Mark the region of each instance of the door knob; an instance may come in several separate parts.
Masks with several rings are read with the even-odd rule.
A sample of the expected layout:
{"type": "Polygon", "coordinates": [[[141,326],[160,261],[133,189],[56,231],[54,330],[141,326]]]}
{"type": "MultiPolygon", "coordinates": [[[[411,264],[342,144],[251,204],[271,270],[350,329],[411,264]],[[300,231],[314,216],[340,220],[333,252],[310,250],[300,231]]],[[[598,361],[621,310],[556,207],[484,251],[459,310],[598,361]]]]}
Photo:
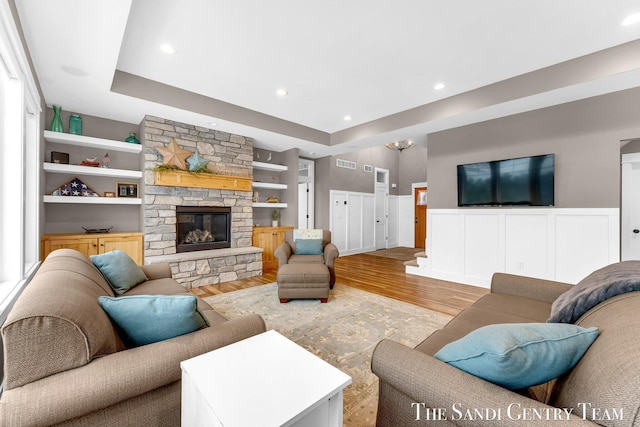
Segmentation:
{"type": "Polygon", "coordinates": [[[634,228],[633,233],[637,234],[640,233],[640,230],[638,229],[635,229],[634,228]]]}

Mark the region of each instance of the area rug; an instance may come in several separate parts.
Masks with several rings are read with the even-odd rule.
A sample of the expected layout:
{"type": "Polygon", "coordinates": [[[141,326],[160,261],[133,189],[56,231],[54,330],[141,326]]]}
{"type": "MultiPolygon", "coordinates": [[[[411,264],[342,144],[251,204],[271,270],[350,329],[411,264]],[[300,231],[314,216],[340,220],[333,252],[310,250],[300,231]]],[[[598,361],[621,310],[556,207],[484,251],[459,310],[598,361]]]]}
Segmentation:
{"type": "Polygon", "coordinates": [[[450,320],[451,316],[339,284],[330,292],[329,303],[321,304],[319,300],[294,300],[282,305],[277,296],[277,285],[274,283],[204,298],[214,309],[229,319],[253,313],[259,314],[264,318],[267,328],[275,330],[352,377],[352,384],[344,390],[344,425],[356,427],[374,426],[377,406],[378,378],[370,370],[371,355],[376,344],[385,337],[413,347],[450,320]]]}
{"type": "Polygon", "coordinates": [[[417,248],[399,247],[384,249],[363,253],[367,255],[396,259],[402,261],[406,261],[415,259],[415,254],[424,250],[417,248]]]}

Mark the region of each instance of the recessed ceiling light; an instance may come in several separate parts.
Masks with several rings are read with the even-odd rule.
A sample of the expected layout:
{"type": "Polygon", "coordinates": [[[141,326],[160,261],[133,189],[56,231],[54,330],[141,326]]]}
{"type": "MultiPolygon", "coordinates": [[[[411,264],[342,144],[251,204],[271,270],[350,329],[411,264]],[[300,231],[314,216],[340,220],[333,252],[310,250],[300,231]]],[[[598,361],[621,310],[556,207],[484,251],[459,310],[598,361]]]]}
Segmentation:
{"type": "Polygon", "coordinates": [[[160,50],[165,53],[168,54],[174,54],[176,51],[174,47],[168,44],[163,44],[160,46],[160,50]]]}
{"type": "Polygon", "coordinates": [[[217,123],[215,122],[208,122],[208,125],[211,126],[217,126],[217,123]]]}
{"type": "Polygon", "coordinates": [[[288,91],[285,89],[281,89],[283,88],[276,90],[276,94],[280,97],[284,97],[288,95],[288,91]]]}
{"type": "Polygon", "coordinates": [[[640,13],[636,13],[628,16],[622,21],[620,25],[623,26],[627,26],[635,24],[639,22],[640,22],[640,13]]]}
{"type": "Polygon", "coordinates": [[[436,83],[438,84],[434,85],[434,89],[437,90],[441,90],[445,88],[445,84],[443,83],[436,83]]]}
{"type": "Polygon", "coordinates": [[[352,117],[349,115],[345,115],[343,119],[344,121],[348,121],[352,120],[352,117]]]}

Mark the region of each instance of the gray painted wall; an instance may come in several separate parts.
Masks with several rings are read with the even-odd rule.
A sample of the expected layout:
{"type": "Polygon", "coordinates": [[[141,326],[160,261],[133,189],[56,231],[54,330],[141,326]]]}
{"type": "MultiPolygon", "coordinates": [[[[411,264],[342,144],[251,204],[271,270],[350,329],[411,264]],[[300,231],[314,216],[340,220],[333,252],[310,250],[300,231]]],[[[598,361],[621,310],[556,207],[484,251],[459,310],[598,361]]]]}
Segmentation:
{"type": "Polygon", "coordinates": [[[426,182],[427,180],[427,163],[428,159],[427,155],[428,149],[419,145],[407,151],[403,151],[399,156],[398,171],[399,171],[398,188],[398,195],[412,195],[412,184],[426,182]]]}
{"type": "Polygon", "coordinates": [[[616,208],[620,206],[620,142],[640,136],[640,88],[601,96],[435,133],[428,135],[429,156],[428,162],[429,208],[457,208],[457,184],[456,165],[475,162],[551,153],[556,153],[555,196],[556,207],[565,208],[616,208]]]}
{"type": "MultiPolygon", "coordinates": [[[[124,141],[130,132],[139,132],[139,124],[132,124],[124,122],[112,120],[70,111],[66,111],[62,105],[61,117],[65,132],[69,131],[69,118],[70,114],[79,114],[82,118],[82,123],[83,135],[120,141],[124,141]]],[[[53,117],[53,111],[49,105],[45,113],[45,121],[44,125],[45,129],[49,129],[50,124],[53,117]]]]}
{"type": "MultiPolygon", "coordinates": [[[[364,172],[364,165],[371,165],[375,171],[375,167],[389,170],[389,175],[390,183],[398,183],[398,151],[392,151],[383,146],[379,146],[360,150],[332,157],[330,164],[330,171],[331,189],[358,192],[373,193],[375,190],[375,174],[372,172],[364,172]],[[336,159],[351,161],[356,163],[356,170],[347,169],[336,166],[336,159]]],[[[390,188],[390,194],[397,194],[397,188],[390,188]]]]}
{"type": "Polygon", "coordinates": [[[299,150],[296,148],[280,153],[284,162],[288,167],[288,171],[281,173],[282,183],[287,184],[288,188],[280,191],[284,195],[282,200],[288,204],[288,209],[280,209],[280,225],[284,225],[297,227],[298,196],[299,150]]]}
{"type": "Polygon", "coordinates": [[[336,161],[332,157],[328,156],[315,160],[315,197],[314,201],[315,209],[315,228],[329,229],[330,221],[329,213],[330,211],[331,169],[331,163],[336,161]]]}
{"type": "Polygon", "coordinates": [[[621,152],[621,154],[637,153],[640,152],[640,137],[639,139],[635,139],[630,141],[622,147],[621,152]]]}
{"type": "Polygon", "coordinates": [[[363,171],[364,164],[379,168],[389,170],[390,184],[397,184],[389,189],[391,195],[410,195],[412,191],[411,184],[417,182],[425,182],[427,177],[427,149],[420,146],[401,152],[390,150],[383,146],[378,146],[336,156],[325,157],[316,161],[316,228],[329,228],[330,218],[330,190],[371,193],[375,193],[375,174],[363,171]],[[336,159],[352,161],[356,163],[356,170],[345,169],[336,166],[336,159]]]}
{"type": "Polygon", "coordinates": [[[329,164],[332,189],[339,190],[371,193],[375,192],[374,173],[364,172],[363,166],[366,165],[389,170],[390,186],[390,195],[410,195],[412,191],[411,183],[426,181],[427,159],[427,151],[426,147],[418,146],[402,152],[389,149],[383,146],[378,146],[352,152],[337,156],[332,156],[329,164]],[[336,158],[356,162],[357,166],[356,170],[340,168],[336,166],[336,158]]]}

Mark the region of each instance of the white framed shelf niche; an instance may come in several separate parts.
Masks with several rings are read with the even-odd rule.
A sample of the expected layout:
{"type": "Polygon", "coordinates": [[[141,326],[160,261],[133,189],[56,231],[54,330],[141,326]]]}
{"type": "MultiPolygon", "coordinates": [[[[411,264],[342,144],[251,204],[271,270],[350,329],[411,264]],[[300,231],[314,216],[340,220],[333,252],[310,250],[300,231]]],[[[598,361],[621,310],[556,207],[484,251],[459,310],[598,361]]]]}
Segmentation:
{"type": "MultiPolygon", "coordinates": [[[[288,166],[284,165],[253,161],[254,177],[255,175],[255,171],[261,171],[278,173],[283,172],[288,170],[288,166]]],[[[257,181],[253,180],[252,185],[253,189],[261,189],[278,191],[285,190],[289,187],[285,184],[275,182],[257,181]]],[[[277,202],[279,203],[272,203],[259,201],[257,202],[253,202],[252,206],[255,208],[271,208],[278,209],[287,208],[287,203],[277,202]]]]}
{"type": "Polygon", "coordinates": [[[102,228],[115,226],[115,231],[139,231],[141,222],[142,190],[141,186],[143,177],[141,155],[143,150],[142,145],[107,139],[44,130],[45,158],[42,164],[42,169],[45,174],[45,187],[42,201],[45,205],[45,233],[83,232],[80,226],[102,228]],[[55,189],[76,177],[96,192],[100,197],[64,196],[51,195],[55,189]],[[137,197],[105,197],[106,192],[116,195],[118,183],[137,184],[137,197]],[[94,167],[80,165],[81,161],[88,159],[95,159],[102,162],[107,154],[110,160],[109,167],[94,167]],[[51,162],[51,152],[61,152],[69,155],[69,164],[51,162]]]}

